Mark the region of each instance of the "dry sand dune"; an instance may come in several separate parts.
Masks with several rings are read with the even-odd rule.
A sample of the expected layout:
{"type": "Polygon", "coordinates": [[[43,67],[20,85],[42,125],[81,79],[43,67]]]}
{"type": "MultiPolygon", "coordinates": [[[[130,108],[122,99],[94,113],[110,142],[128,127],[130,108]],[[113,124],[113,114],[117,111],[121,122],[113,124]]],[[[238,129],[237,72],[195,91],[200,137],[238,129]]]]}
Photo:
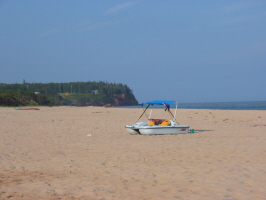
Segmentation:
{"type": "MultiPolygon", "coordinates": [[[[0,168],[0,199],[115,199],[246,199],[266,199],[266,111],[240,111],[179,109],[177,113],[178,122],[195,129],[195,134],[146,136],[128,134],[123,126],[136,122],[143,109],[106,108],[96,107],[40,107],[40,111],[30,111],[16,110],[12,108],[0,108],[0,168]]],[[[153,110],[153,114],[159,114],[160,110],[153,110]]]]}

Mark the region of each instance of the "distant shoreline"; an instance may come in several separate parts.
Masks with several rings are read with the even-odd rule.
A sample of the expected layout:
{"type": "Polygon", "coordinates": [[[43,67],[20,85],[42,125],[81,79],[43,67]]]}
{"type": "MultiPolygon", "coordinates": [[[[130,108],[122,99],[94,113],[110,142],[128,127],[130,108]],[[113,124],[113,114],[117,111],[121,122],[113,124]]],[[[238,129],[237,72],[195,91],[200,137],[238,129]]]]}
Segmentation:
{"type": "MultiPolygon", "coordinates": [[[[243,102],[218,102],[198,103],[178,103],[177,108],[180,109],[201,109],[222,110],[266,110],[266,101],[247,101],[243,102]]],[[[61,105],[60,106],[61,107],[93,107],[114,108],[142,108],[141,104],[138,105],[130,106],[89,106],[61,105]]],[[[59,107],[59,106],[38,106],[29,105],[27,106],[0,106],[4,108],[6,107],[10,108],[23,107],[59,107]]],[[[150,108],[155,109],[160,109],[164,107],[162,106],[150,106],[150,108]]],[[[172,104],[171,109],[175,109],[176,107],[177,106],[173,105],[172,104]]]]}
{"type": "MultiPolygon", "coordinates": [[[[186,109],[204,109],[223,110],[266,110],[266,101],[243,101],[239,102],[216,102],[196,103],[178,103],[177,108],[186,109]]],[[[115,108],[136,108],[141,107],[141,103],[140,105],[132,106],[119,106],[115,108]]],[[[154,106],[150,108],[163,108],[163,106],[154,106]]],[[[175,108],[177,106],[173,105],[172,104],[171,108],[175,108]]]]}

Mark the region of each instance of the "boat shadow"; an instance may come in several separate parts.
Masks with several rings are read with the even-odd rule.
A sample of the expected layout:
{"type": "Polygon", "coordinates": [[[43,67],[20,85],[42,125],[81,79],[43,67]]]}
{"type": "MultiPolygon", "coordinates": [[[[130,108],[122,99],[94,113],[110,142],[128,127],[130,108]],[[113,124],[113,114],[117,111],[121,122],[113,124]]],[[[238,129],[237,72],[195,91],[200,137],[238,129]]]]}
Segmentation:
{"type": "Polygon", "coordinates": [[[155,136],[170,135],[183,135],[190,134],[195,134],[203,132],[213,131],[215,130],[204,130],[194,129],[194,132],[192,133],[191,132],[185,133],[171,134],[149,134],[145,136],[155,136]]]}
{"type": "Polygon", "coordinates": [[[204,132],[213,131],[215,130],[202,130],[194,129],[194,133],[200,132],[204,132]]]}

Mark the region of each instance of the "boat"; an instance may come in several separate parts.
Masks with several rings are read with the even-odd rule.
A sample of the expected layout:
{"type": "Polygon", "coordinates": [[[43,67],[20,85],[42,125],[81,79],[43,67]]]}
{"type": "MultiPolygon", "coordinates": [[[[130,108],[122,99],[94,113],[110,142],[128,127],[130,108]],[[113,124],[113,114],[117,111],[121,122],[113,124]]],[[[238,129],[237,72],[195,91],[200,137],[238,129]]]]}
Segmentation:
{"type": "Polygon", "coordinates": [[[15,108],[13,109],[20,110],[41,110],[38,108],[15,108]]]}
{"type": "Polygon", "coordinates": [[[159,100],[155,101],[152,101],[144,103],[142,103],[142,107],[145,105],[147,105],[143,112],[139,118],[135,124],[131,125],[127,125],[125,126],[128,133],[135,135],[141,134],[142,135],[156,135],[175,134],[185,134],[189,132],[189,126],[187,125],[179,125],[175,118],[177,107],[177,103],[176,106],[175,114],[174,116],[170,110],[170,105],[171,105],[176,102],[174,101],[166,101],[159,100]],[[147,122],[143,121],[138,121],[142,117],[149,107],[154,105],[161,105],[165,106],[165,111],[169,111],[168,112],[171,118],[171,120],[165,119],[155,119],[151,118],[152,109],[148,118],[147,122]]]}

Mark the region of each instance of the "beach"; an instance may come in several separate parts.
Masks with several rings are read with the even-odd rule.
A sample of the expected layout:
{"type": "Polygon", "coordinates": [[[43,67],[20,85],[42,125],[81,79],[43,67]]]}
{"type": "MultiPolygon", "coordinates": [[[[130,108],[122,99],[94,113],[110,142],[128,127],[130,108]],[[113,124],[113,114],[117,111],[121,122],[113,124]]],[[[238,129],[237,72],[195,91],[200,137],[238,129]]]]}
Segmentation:
{"type": "MultiPolygon", "coordinates": [[[[37,107],[41,110],[19,110],[4,107],[0,108],[0,199],[90,199],[94,200],[103,199],[205,199],[258,200],[266,198],[266,111],[240,110],[178,109],[176,115],[177,121],[182,125],[188,125],[194,130],[194,134],[162,135],[153,136],[131,135],[125,129],[126,124],[134,124],[142,112],[141,108],[128,109],[124,108],[82,107],[37,107]]],[[[153,109],[153,114],[164,113],[163,109],[153,109]]],[[[142,121],[147,121],[143,115],[142,121]]]]}

